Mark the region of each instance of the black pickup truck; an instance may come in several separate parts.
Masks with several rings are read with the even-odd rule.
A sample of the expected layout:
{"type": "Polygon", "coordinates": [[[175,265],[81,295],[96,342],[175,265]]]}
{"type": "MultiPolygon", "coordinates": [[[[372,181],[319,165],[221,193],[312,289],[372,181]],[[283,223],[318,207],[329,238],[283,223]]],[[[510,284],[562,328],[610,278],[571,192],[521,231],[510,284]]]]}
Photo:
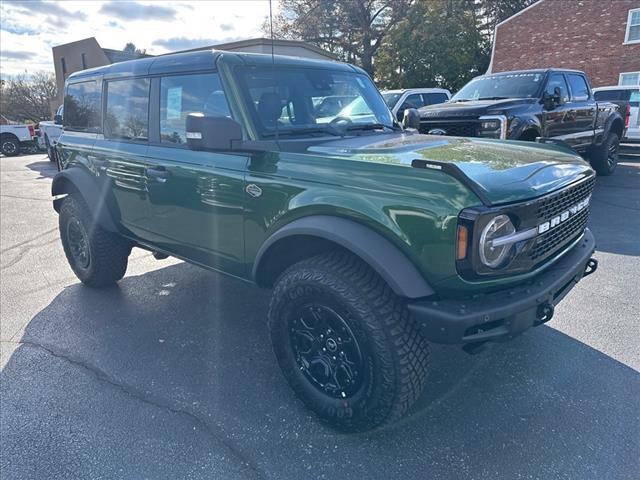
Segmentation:
{"type": "Polygon", "coordinates": [[[429,134],[546,142],[564,144],[588,158],[599,175],[611,175],[617,165],[619,142],[625,130],[624,121],[615,104],[595,101],[588,80],[583,72],[563,69],[545,69],[504,72],[476,77],[464,86],[449,102],[421,108],[411,123],[423,133],[429,134]]]}

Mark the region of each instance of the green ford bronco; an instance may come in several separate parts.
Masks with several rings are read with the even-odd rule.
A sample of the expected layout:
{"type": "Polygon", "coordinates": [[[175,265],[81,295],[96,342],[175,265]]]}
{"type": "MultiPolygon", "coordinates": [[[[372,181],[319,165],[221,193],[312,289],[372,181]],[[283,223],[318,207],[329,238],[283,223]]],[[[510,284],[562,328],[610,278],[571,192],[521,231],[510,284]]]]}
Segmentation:
{"type": "Polygon", "coordinates": [[[273,290],[267,319],[275,356],[290,386],[311,410],[335,427],[346,431],[365,430],[399,419],[420,395],[427,380],[429,342],[459,344],[472,351],[485,342],[506,340],[551,318],[556,305],[583,276],[595,271],[594,238],[586,226],[595,173],[579,156],[558,146],[522,142],[423,135],[399,126],[364,70],[342,63],[250,54],[203,51],[136,60],[79,72],[68,77],[64,99],[64,132],[57,145],[60,171],[51,185],[62,243],[72,269],[81,281],[92,288],[112,285],[124,276],[132,246],[148,250],[158,258],[172,256],[273,290]]]}

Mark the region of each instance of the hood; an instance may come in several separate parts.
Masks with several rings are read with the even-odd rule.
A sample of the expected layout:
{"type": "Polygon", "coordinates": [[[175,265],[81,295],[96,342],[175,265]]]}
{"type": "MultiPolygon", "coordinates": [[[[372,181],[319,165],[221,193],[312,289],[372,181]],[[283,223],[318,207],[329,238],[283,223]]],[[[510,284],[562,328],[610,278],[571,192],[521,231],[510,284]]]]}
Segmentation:
{"type": "Polygon", "coordinates": [[[535,103],[536,99],[523,98],[525,99],[482,100],[464,102],[458,102],[454,103],[450,102],[423,107],[418,110],[421,118],[424,119],[444,117],[467,117],[484,115],[489,113],[493,113],[516,106],[535,103]]]}
{"type": "Polygon", "coordinates": [[[587,176],[593,175],[593,170],[580,156],[558,147],[527,142],[493,140],[489,139],[453,137],[402,133],[397,134],[373,135],[331,141],[306,148],[308,153],[342,157],[352,160],[388,164],[394,164],[411,168],[414,160],[428,161],[452,165],[463,174],[462,182],[473,182],[472,189],[480,192],[481,200],[491,205],[527,200],[552,192],[587,176]]]}

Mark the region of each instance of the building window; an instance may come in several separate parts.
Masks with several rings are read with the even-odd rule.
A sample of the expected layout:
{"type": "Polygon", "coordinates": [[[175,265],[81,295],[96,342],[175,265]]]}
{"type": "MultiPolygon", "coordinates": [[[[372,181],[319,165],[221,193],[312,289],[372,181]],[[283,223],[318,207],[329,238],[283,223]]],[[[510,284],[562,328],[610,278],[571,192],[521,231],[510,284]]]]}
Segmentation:
{"type": "Polygon", "coordinates": [[[61,66],[62,70],[63,78],[66,78],[67,74],[67,69],[65,59],[63,56],[61,59],[61,66]]]}
{"type": "Polygon", "coordinates": [[[148,78],[131,79],[111,81],[107,83],[107,91],[106,110],[104,123],[105,137],[125,140],[144,141],[148,140],[148,123],[150,82],[148,78]]]}
{"type": "Polygon", "coordinates": [[[633,9],[629,11],[628,16],[626,32],[625,39],[625,43],[640,43],[640,9],[633,9]]]}
{"type": "Polygon", "coordinates": [[[86,56],[85,53],[82,53],[81,56],[81,58],[83,70],[87,68],[86,60],[86,56]]]}
{"type": "Polygon", "coordinates": [[[623,72],[625,73],[620,73],[619,78],[619,85],[622,86],[636,86],[636,85],[640,86],[640,72],[623,72]]]}

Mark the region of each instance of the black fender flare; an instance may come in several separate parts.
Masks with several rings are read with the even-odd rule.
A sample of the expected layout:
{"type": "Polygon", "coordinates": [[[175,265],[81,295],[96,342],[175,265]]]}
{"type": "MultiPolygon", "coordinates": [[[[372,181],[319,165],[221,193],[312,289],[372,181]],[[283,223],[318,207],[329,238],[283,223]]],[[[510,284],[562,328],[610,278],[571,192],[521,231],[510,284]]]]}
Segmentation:
{"type": "MultiPolygon", "coordinates": [[[[605,123],[604,130],[600,143],[605,142],[615,122],[618,121],[622,127],[622,133],[624,130],[624,120],[621,114],[617,111],[614,111],[609,117],[605,123]]],[[[619,136],[622,137],[622,135],[619,136]]]]}
{"type": "MultiPolygon", "coordinates": [[[[108,184],[105,184],[101,190],[98,183],[94,178],[92,174],[80,167],[75,167],[64,170],[56,174],[52,183],[52,195],[55,197],[66,194],[77,193],[82,197],[92,213],[94,218],[100,226],[106,230],[113,232],[118,232],[117,224],[112,215],[108,206],[108,184]]],[[[60,198],[56,198],[53,202],[54,209],[59,213],[60,205],[60,198]]]]}
{"type": "Polygon", "coordinates": [[[317,237],[339,245],[359,257],[378,273],[397,295],[412,299],[426,297],[433,295],[434,291],[415,266],[400,249],[380,234],[358,222],[339,217],[324,215],[314,215],[295,220],[282,227],[270,236],[261,246],[256,256],[252,274],[254,279],[258,280],[261,262],[265,259],[268,252],[278,241],[291,236],[301,235],[317,237]]]}
{"type": "Polygon", "coordinates": [[[535,116],[525,115],[523,116],[517,116],[510,122],[517,121],[516,127],[507,135],[507,139],[518,140],[524,133],[524,132],[533,130],[537,132],[538,136],[542,136],[542,126],[540,120],[535,116]]]}

